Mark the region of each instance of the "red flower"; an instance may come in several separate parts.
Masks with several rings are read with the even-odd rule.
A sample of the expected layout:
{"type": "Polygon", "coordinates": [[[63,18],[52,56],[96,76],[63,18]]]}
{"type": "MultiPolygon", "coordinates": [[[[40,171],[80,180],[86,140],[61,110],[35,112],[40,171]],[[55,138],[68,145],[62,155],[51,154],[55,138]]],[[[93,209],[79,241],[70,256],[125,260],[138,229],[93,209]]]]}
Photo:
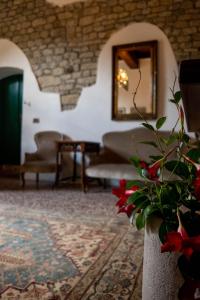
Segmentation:
{"type": "Polygon", "coordinates": [[[198,178],[196,178],[193,183],[194,187],[194,192],[197,199],[200,200],[200,177],[198,178]]]}
{"type": "Polygon", "coordinates": [[[122,195],[125,193],[126,189],[126,180],[124,179],[122,179],[118,182],[120,183],[120,187],[118,188],[113,188],[112,190],[112,194],[116,195],[119,199],[121,196],[122,195]]]}
{"type": "Polygon", "coordinates": [[[158,161],[156,162],[148,168],[149,175],[151,180],[158,180],[160,173],[160,169],[161,161],[158,161]]]}
{"type": "Polygon", "coordinates": [[[194,189],[194,193],[197,199],[200,200],[200,170],[197,170],[196,173],[196,177],[193,182],[194,189]]]}
{"type": "Polygon", "coordinates": [[[176,232],[172,231],[174,232],[169,232],[167,233],[165,242],[162,246],[161,244],[161,252],[172,252],[172,251],[176,252],[180,252],[182,248],[182,238],[180,234],[181,233],[176,232]]]}
{"type": "Polygon", "coordinates": [[[131,194],[138,190],[139,188],[138,186],[134,185],[129,189],[126,190],[126,180],[120,180],[120,187],[118,188],[114,188],[112,189],[112,193],[118,197],[119,199],[116,204],[119,208],[118,213],[126,213],[128,217],[130,217],[135,207],[136,206],[132,204],[128,205],[125,204],[127,204],[127,200],[131,194]]]}
{"type": "Polygon", "coordinates": [[[193,181],[194,191],[194,193],[198,201],[199,200],[200,202],[200,164],[199,164],[195,162],[191,159],[185,155],[183,154],[184,159],[190,163],[195,166],[196,170],[196,177],[193,181]]]}
{"type": "Polygon", "coordinates": [[[128,197],[125,195],[126,189],[126,180],[122,179],[121,181],[120,179],[120,187],[118,188],[114,188],[112,189],[112,193],[119,198],[118,202],[116,203],[116,207],[117,206],[121,207],[125,205],[126,202],[128,197]]]}
{"type": "Polygon", "coordinates": [[[121,207],[123,207],[126,203],[129,196],[137,190],[140,188],[137,186],[132,186],[130,189],[126,190],[126,180],[122,179],[124,180],[120,180],[120,187],[118,188],[114,188],[112,189],[112,193],[118,197],[119,199],[117,203],[116,202],[116,206],[121,207]]]}
{"type": "Polygon", "coordinates": [[[148,164],[144,161],[140,161],[139,164],[142,169],[147,169],[148,168],[148,164]]]}
{"type": "Polygon", "coordinates": [[[129,189],[125,191],[125,193],[128,197],[129,196],[135,192],[135,191],[139,190],[139,187],[136,185],[133,186],[129,189]]]}
{"type": "Polygon", "coordinates": [[[142,161],[140,162],[140,166],[142,170],[142,175],[147,178],[151,180],[156,181],[159,179],[160,173],[160,169],[161,161],[163,160],[159,160],[157,161],[151,165],[148,165],[146,162],[142,161]]]}
{"type": "Polygon", "coordinates": [[[182,225],[181,222],[179,214],[178,213],[179,227],[177,232],[175,232],[175,231],[167,233],[165,242],[161,247],[161,253],[170,251],[179,252],[183,253],[185,256],[189,257],[192,255],[193,251],[200,251],[200,235],[195,237],[189,237],[186,231],[182,225]]]}
{"type": "Polygon", "coordinates": [[[200,251],[200,236],[188,238],[183,238],[179,232],[168,232],[166,238],[166,242],[162,245],[161,246],[161,253],[170,251],[179,252],[183,253],[185,256],[189,257],[192,255],[193,251],[200,251]]]}
{"type": "Polygon", "coordinates": [[[192,248],[192,251],[200,251],[200,235],[198,236],[193,237],[186,239],[184,239],[184,247],[192,248]]]}
{"type": "Polygon", "coordinates": [[[118,213],[126,213],[128,217],[130,217],[132,213],[135,208],[135,205],[131,204],[130,205],[124,206],[120,208],[119,207],[118,213]]]}

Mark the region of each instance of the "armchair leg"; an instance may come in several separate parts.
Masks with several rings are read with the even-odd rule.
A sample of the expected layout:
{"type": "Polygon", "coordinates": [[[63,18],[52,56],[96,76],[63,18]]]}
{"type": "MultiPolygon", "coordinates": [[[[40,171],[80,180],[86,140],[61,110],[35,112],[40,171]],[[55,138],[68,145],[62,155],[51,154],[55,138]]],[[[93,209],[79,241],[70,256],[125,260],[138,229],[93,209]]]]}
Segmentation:
{"type": "Polygon", "coordinates": [[[25,186],[25,173],[23,172],[21,173],[20,174],[22,184],[22,188],[26,187],[25,186]]]}
{"type": "Polygon", "coordinates": [[[102,186],[102,183],[100,178],[97,178],[98,185],[101,186],[102,186]]]}
{"type": "Polygon", "coordinates": [[[38,190],[39,188],[39,173],[36,173],[36,186],[38,190]]]}
{"type": "Polygon", "coordinates": [[[88,178],[84,173],[84,177],[82,179],[82,189],[85,194],[88,190],[88,178]]]}
{"type": "Polygon", "coordinates": [[[105,178],[103,180],[103,188],[106,189],[107,187],[107,182],[105,178]]]}

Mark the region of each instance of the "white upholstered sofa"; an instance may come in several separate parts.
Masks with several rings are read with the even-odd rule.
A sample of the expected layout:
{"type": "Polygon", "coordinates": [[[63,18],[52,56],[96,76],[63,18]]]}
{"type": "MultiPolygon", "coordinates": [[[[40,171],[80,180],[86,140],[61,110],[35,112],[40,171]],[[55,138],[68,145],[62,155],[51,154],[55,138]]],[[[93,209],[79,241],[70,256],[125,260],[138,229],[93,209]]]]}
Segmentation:
{"type": "MultiPolygon", "coordinates": [[[[137,128],[125,131],[118,131],[105,133],[102,138],[102,149],[99,155],[96,159],[91,160],[90,165],[86,169],[86,176],[90,178],[113,179],[125,179],[129,180],[134,179],[141,179],[136,170],[133,164],[131,164],[130,159],[133,155],[139,156],[142,160],[149,161],[149,155],[159,155],[159,153],[154,146],[140,143],[143,141],[155,141],[155,136],[153,132],[145,128],[141,127],[137,127],[137,128]]],[[[160,133],[165,137],[169,136],[169,132],[163,131],[160,133]]]]}

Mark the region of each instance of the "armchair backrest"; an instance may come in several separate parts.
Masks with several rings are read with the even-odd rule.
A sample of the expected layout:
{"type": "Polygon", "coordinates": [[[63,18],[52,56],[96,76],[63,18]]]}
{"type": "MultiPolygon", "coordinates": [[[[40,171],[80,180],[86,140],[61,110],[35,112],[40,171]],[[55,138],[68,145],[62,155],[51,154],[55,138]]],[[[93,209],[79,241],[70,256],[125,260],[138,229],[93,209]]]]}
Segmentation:
{"type": "Polygon", "coordinates": [[[56,152],[57,150],[56,145],[56,141],[62,140],[65,139],[71,139],[68,136],[63,134],[56,131],[43,131],[35,134],[34,138],[37,146],[37,153],[40,157],[42,159],[51,161],[55,161],[56,159],[56,152]]]}

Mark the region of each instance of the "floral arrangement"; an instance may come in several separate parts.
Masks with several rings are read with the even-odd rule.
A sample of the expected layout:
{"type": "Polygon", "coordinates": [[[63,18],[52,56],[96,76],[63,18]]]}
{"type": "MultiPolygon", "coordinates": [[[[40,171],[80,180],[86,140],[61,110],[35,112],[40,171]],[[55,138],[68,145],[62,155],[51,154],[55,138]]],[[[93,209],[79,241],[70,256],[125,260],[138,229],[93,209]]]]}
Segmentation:
{"type": "MultiPolygon", "coordinates": [[[[131,223],[135,223],[139,230],[152,221],[152,218],[157,217],[161,220],[158,232],[161,243],[161,252],[177,252],[181,253],[178,263],[179,268],[185,279],[195,280],[200,279],[200,179],[200,150],[198,146],[198,142],[191,141],[190,137],[186,134],[184,126],[184,116],[183,109],[181,105],[181,91],[175,92],[173,87],[172,92],[172,99],[168,100],[177,108],[178,116],[176,122],[167,138],[162,136],[161,129],[166,120],[166,117],[159,118],[154,126],[144,119],[142,125],[148,130],[152,131],[155,136],[155,141],[144,141],[143,143],[155,148],[161,154],[154,156],[150,156],[148,162],[142,160],[138,157],[132,157],[131,160],[141,177],[141,180],[135,180],[127,182],[122,179],[119,188],[114,188],[112,192],[118,197],[117,205],[119,213],[126,213],[130,219],[131,223]],[[170,173],[167,180],[164,175],[166,169],[170,173]]],[[[134,101],[135,108],[138,113],[142,117],[136,106],[134,101]]]]}

